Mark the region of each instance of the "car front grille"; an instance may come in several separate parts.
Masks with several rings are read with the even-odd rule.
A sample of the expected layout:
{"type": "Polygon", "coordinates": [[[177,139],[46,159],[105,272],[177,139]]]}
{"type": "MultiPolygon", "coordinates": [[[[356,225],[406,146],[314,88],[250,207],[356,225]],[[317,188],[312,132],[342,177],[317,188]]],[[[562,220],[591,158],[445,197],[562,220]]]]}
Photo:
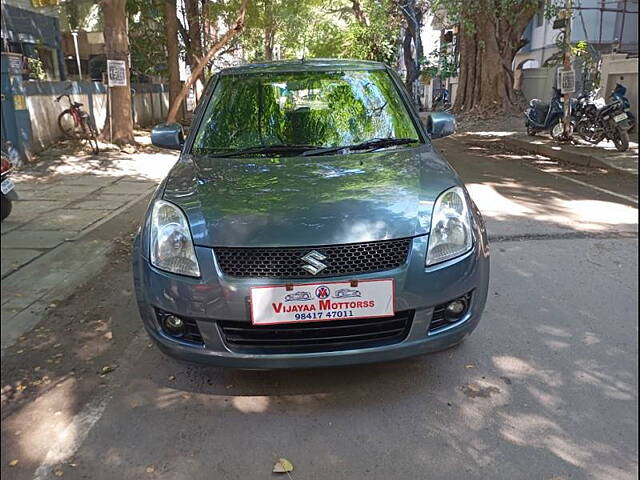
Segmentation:
{"type": "Polygon", "coordinates": [[[231,351],[241,353],[266,354],[327,352],[376,347],[402,342],[407,336],[411,327],[414,311],[404,311],[390,317],[364,319],[272,325],[253,325],[247,322],[229,321],[218,321],[217,323],[225,343],[231,351]]]}
{"type": "Polygon", "coordinates": [[[237,277],[270,278],[286,279],[291,278],[316,278],[341,276],[376,272],[394,269],[406,263],[412,241],[410,238],[343,245],[313,247],[259,248],[215,247],[214,251],[218,264],[225,275],[237,277]],[[326,258],[321,261],[327,267],[314,275],[303,268],[307,263],[301,258],[315,250],[326,258]]]}

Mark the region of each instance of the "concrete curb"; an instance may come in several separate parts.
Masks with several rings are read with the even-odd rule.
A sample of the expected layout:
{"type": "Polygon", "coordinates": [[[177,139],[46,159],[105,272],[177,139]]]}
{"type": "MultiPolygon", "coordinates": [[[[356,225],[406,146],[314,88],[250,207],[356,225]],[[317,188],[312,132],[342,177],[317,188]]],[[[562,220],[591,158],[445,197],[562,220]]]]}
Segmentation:
{"type": "Polygon", "coordinates": [[[591,167],[616,168],[592,155],[576,152],[564,150],[561,145],[554,146],[538,143],[526,141],[518,138],[508,137],[501,137],[501,140],[507,145],[517,148],[522,149],[557,160],[573,163],[582,166],[591,167]]]}
{"type": "Polygon", "coordinates": [[[622,158],[625,154],[620,155],[615,152],[611,152],[608,159],[603,159],[596,155],[586,152],[581,152],[570,145],[541,143],[540,141],[531,140],[515,137],[506,136],[499,138],[504,144],[513,148],[545,156],[558,161],[562,161],[585,167],[596,168],[602,168],[619,172],[620,173],[637,176],[637,154],[635,164],[628,158],[622,158]]]}

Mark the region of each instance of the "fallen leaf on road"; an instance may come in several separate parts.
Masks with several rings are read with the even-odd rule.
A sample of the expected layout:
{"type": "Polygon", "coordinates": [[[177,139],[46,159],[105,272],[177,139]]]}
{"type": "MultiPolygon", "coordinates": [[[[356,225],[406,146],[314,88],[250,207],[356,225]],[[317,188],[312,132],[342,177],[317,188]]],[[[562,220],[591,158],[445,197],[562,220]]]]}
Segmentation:
{"type": "Polygon", "coordinates": [[[492,394],[496,394],[501,392],[499,388],[492,386],[485,387],[481,387],[473,383],[471,383],[461,388],[464,394],[471,398],[475,398],[479,397],[484,398],[489,398],[492,394]]]}
{"type": "Polygon", "coordinates": [[[153,473],[155,470],[154,466],[149,466],[147,467],[146,468],[146,472],[149,473],[153,473]]]}
{"type": "Polygon", "coordinates": [[[464,368],[471,369],[476,367],[472,364],[468,364],[464,366],[466,367],[464,368]]]}
{"type": "Polygon", "coordinates": [[[113,333],[112,332],[108,332],[104,334],[104,337],[108,340],[112,340],[113,336],[113,333]]]}
{"type": "Polygon", "coordinates": [[[16,459],[9,461],[9,466],[14,467],[20,462],[16,459]]]}
{"type": "Polygon", "coordinates": [[[172,375],[168,377],[170,381],[172,381],[176,379],[175,375],[172,375]]]}
{"type": "Polygon", "coordinates": [[[64,474],[65,473],[61,470],[55,470],[54,473],[54,475],[58,477],[62,477],[64,474]]]}
{"type": "Polygon", "coordinates": [[[279,458],[275,463],[273,467],[273,473],[287,473],[293,471],[294,468],[292,463],[288,460],[285,458],[279,458]]]}
{"type": "Polygon", "coordinates": [[[22,384],[18,384],[16,387],[16,389],[19,393],[20,392],[24,391],[27,387],[27,386],[22,384]]]}
{"type": "Polygon", "coordinates": [[[114,371],[117,367],[116,365],[109,365],[102,367],[102,368],[100,372],[100,376],[103,377],[110,373],[114,371]]]}
{"type": "Polygon", "coordinates": [[[53,348],[58,348],[62,345],[59,343],[58,343],[54,345],[53,344],[53,348]]]}

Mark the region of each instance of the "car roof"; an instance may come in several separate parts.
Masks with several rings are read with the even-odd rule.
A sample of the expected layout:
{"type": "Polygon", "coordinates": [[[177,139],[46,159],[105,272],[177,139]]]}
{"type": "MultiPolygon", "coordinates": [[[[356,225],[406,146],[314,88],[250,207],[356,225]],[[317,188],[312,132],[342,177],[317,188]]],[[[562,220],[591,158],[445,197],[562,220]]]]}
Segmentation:
{"type": "Polygon", "coordinates": [[[339,59],[327,59],[317,58],[315,59],[302,59],[254,63],[226,68],[219,72],[220,75],[236,75],[256,73],[279,72],[296,72],[319,71],[342,70],[382,70],[386,68],[385,64],[378,62],[361,60],[339,59]]]}

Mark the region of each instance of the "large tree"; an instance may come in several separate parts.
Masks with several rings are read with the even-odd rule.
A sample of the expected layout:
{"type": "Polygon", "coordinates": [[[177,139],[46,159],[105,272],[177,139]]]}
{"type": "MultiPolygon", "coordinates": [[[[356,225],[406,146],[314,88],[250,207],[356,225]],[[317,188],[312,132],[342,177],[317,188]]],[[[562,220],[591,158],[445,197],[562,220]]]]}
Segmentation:
{"type": "Polygon", "coordinates": [[[458,37],[460,57],[459,81],[453,110],[460,112],[509,112],[516,109],[516,98],[513,87],[513,74],[512,63],[517,52],[524,44],[522,36],[527,25],[537,11],[543,7],[544,0],[440,0],[439,4],[446,10],[449,21],[459,25],[458,37]]]}
{"type": "Polygon", "coordinates": [[[129,42],[127,32],[127,23],[126,0],[103,0],[102,5],[104,24],[105,50],[107,59],[124,61],[126,66],[125,70],[126,74],[127,85],[123,87],[110,87],[111,102],[111,110],[107,120],[106,127],[102,134],[103,138],[110,139],[111,133],[113,143],[121,145],[135,143],[133,132],[133,123],[131,105],[131,96],[129,66],[129,42]]]}

